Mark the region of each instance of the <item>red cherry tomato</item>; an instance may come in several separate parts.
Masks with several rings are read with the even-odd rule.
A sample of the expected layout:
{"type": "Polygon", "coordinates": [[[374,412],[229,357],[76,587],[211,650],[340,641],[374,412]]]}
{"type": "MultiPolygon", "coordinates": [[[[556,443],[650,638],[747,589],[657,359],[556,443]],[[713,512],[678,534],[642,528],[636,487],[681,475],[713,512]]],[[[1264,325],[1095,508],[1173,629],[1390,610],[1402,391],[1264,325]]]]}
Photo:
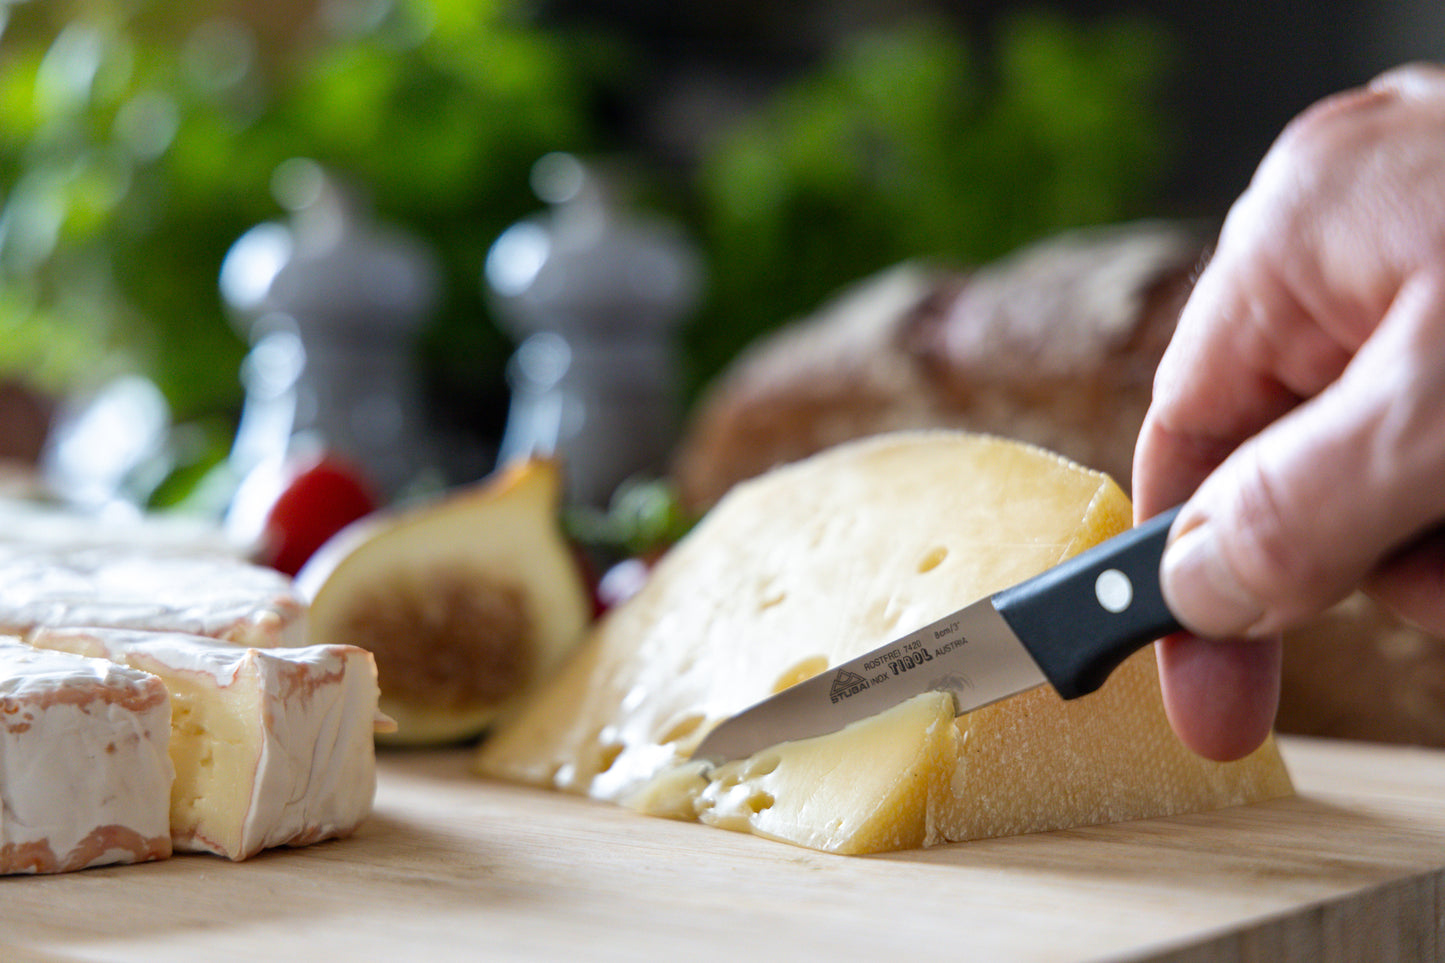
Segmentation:
{"type": "Polygon", "coordinates": [[[345,526],[376,510],[380,504],[357,469],[334,456],[325,456],[294,476],[272,506],[266,518],[259,555],[261,561],[287,574],[295,575],[317,549],[345,526]]]}

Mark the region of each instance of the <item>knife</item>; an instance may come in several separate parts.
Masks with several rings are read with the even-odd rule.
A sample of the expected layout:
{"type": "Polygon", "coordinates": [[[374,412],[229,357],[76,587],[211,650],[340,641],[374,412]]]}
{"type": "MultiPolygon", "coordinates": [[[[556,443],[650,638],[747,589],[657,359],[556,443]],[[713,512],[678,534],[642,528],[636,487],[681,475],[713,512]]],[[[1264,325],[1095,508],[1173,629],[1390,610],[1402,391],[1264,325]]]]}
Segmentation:
{"type": "Polygon", "coordinates": [[[975,602],[876,649],[790,687],[723,721],[709,732],[690,756],[717,766],[784,742],[830,733],[928,691],[950,692],[957,716],[1047,682],[1066,700],[1094,692],[1120,663],[1144,645],[1181,629],[1162,597],[1158,570],[1177,506],[1015,586],[975,602]]]}

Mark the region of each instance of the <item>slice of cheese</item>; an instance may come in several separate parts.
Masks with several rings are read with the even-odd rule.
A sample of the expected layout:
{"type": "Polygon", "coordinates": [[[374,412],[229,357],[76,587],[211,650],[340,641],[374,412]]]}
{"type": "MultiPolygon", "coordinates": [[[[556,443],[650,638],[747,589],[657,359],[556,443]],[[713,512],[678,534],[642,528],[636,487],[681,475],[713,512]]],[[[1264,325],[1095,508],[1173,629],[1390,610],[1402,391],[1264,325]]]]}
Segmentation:
{"type": "Polygon", "coordinates": [[[644,813],[701,822],[831,852],[862,853],[921,847],[933,841],[928,819],[949,793],[959,747],[951,695],[936,692],[919,695],[885,712],[849,726],[845,735],[789,742],[709,772],[703,763],[687,763],[664,773],[622,802],[644,813]]]}
{"type": "Polygon", "coordinates": [[[168,817],[172,766],[167,754],[171,712],[165,688],[156,677],[103,660],[35,650],[12,638],[0,638],[0,873],[56,873],[115,863],[131,863],[167,858],[172,851],[168,817]]]}
{"type": "Polygon", "coordinates": [[[170,749],[176,776],[170,799],[170,828],[176,850],[212,852],[239,861],[269,847],[302,845],[350,834],[370,813],[375,791],[375,753],[372,732],[379,694],[372,655],[357,647],[337,645],[267,650],[240,648],[197,636],[97,628],[37,630],[27,640],[35,645],[114,661],[159,676],[169,693],[173,711],[170,749]]]}
{"type": "Polygon", "coordinates": [[[477,767],[485,775],[549,786],[835,852],[873,852],[943,842],[1208,809],[1287,794],[1290,782],[1272,742],[1241,762],[1220,765],[1195,757],[1175,739],[1164,716],[1151,648],[1127,660],[1100,692],[1066,704],[1044,687],[953,719],[944,697],[924,696],[835,734],[782,745],[706,775],[685,759],[709,728],[761,698],[1052,566],[1130,525],[1131,505],[1114,481],[1035,447],[958,432],[917,432],[850,443],[737,486],[658,566],[642,591],[603,620],[564,671],[482,747],[477,767]]]}
{"type": "Polygon", "coordinates": [[[21,634],[37,626],[92,625],[190,633],[244,645],[266,647],[305,644],[305,603],[286,575],[220,552],[162,544],[78,544],[58,538],[53,540],[0,542],[0,631],[21,634]]]}

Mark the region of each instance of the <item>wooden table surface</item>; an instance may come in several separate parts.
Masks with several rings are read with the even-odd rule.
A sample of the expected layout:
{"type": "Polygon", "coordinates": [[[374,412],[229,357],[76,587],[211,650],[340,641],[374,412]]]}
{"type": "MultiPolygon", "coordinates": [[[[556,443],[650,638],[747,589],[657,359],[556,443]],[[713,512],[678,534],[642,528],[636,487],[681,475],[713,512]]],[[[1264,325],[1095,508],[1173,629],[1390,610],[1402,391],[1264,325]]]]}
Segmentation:
{"type": "Polygon", "coordinates": [[[273,851],[239,865],[204,855],[58,876],[0,878],[0,961],[404,961],[673,959],[730,961],[797,960],[1097,961],[1388,961],[1445,959],[1445,751],[1290,738],[1280,740],[1300,795],[1294,798],[1212,813],[969,843],[874,857],[831,856],[721,830],[649,818],[590,800],[478,780],[467,773],[467,752],[383,752],[376,813],[355,837],[300,850],[273,851]]]}

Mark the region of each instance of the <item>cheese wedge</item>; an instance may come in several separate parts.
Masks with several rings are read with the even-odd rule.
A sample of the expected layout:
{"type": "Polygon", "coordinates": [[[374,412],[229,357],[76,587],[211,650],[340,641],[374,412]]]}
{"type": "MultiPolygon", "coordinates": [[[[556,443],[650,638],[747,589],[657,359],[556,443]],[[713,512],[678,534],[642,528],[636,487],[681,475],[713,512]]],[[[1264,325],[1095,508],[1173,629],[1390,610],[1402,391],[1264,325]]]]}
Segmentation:
{"type": "Polygon", "coordinates": [[[782,745],[709,773],[685,759],[709,728],[757,700],[1041,571],[1129,526],[1131,505],[1113,480],[1035,447],[959,432],[909,432],[852,442],[739,485],[659,563],[646,587],[602,621],[565,669],[483,745],[477,761],[480,773],[620,801],[653,814],[691,818],[831,852],[860,853],[1209,809],[1288,794],[1291,784],[1272,741],[1245,760],[1223,765],[1195,757],[1175,739],[1164,716],[1151,648],[1129,659],[1099,692],[1067,704],[1043,687],[955,718],[945,697],[926,695],[834,734],[782,745]]]}
{"type": "Polygon", "coordinates": [[[317,646],[268,650],[242,648],[196,636],[98,628],[36,630],[27,640],[38,647],[107,659],[157,676],[169,692],[173,712],[170,747],[176,777],[170,796],[170,831],[176,851],[210,852],[239,861],[274,846],[298,846],[350,834],[370,813],[375,791],[374,723],[378,694],[374,663],[369,652],[350,646],[317,646]]]}
{"type": "Polygon", "coordinates": [[[166,691],[156,677],[102,660],[31,649],[13,637],[0,639],[0,874],[65,872],[106,864],[139,862],[167,858],[172,852],[168,818],[172,768],[167,752],[171,711],[166,691]]]}

